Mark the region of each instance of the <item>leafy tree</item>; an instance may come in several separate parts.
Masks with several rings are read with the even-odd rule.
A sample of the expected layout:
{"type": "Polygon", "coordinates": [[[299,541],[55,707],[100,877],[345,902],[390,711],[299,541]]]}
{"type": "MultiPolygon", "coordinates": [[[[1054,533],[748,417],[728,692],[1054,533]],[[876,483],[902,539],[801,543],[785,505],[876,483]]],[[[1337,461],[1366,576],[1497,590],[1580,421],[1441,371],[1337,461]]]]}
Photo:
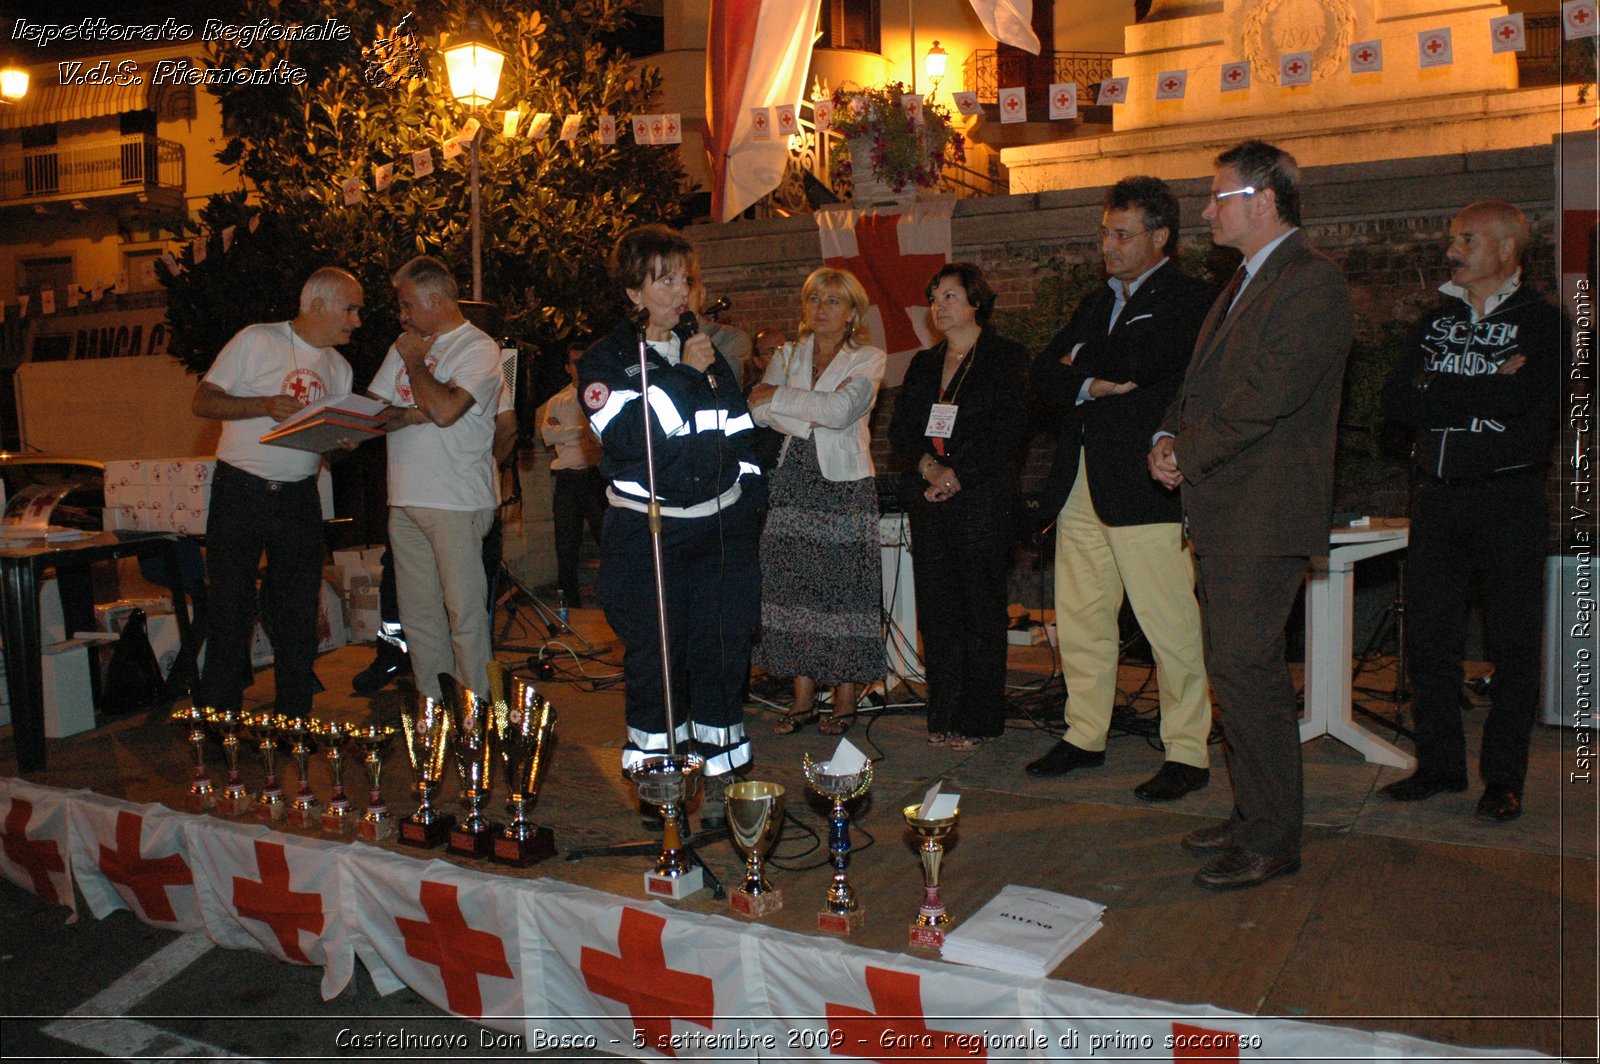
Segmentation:
{"type": "Polygon", "coordinates": [[[360,384],[376,366],[398,329],[389,277],[407,258],[426,252],[450,264],[467,294],[470,263],[468,152],[444,160],[440,144],[465,125],[469,113],[449,94],[440,37],[465,26],[474,11],[508,54],[494,108],[479,112],[484,297],[505,310],[507,332],[548,350],[586,332],[610,328],[619,299],[605,277],[605,258],[619,233],[643,222],[674,221],[685,181],[676,150],[633,144],[627,119],[648,110],[659,89],[658,71],[632,68],[605,41],[625,25],[636,0],[398,0],[245,0],[230,10],[231,25],[312,26],[332,19],[351,30],[345,42],[219,40],[208,47],[212,67],[272,70],[280,61],[307,71],[304,85],[208,85],[220,101],[228,142],[217,158],[237,169],[251,193],[212,197],[194,230],[210,238],[203,263],[189,249],[178,277],[167,277],[174,354],[193,372],[203,372],[228,338],[247,323],[292,315],[299,285],[314,266],[332,264],[349,267],[366,286],[367,316],[349,351],[360,384]],[[363,47],[390,36],[407,15],[419,47],[420,72],[389,87],[373,86],[364,76],[363,47]],[[599,144],[594,115],[617,116],[617,144],[599,144]],[[567,113],[585,116],[577,142],[562,142],[557,134],[567,113]],[[526,136],[527,125],[538,111],[555,116],[542,140],[526,136]],[[346,207],[340,185],[351,176],[360,180],[364,202],[346,207]],[[501,136],[503,109],[522,110],[520,136],[501,136]],[[428,149],[434,173],[414,178],[411,153],[428,149]],[[393,184],[377,192],[372,168],[394,163],[393,184]],[[221,254],[220,229],[235,226],[231,253],[221,254]]]}

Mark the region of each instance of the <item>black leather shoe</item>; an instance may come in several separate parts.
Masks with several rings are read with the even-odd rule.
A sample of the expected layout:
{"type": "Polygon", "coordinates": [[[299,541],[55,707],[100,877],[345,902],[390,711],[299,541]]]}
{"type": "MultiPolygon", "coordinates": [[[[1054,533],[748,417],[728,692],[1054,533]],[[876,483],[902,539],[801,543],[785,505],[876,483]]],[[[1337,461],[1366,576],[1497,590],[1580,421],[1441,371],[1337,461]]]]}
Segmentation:
{"type": "Polygon", "coordinates": [[[1215,890],[1229,890],[1257,886],[1276,876],[1295,873],[1300,867],[1300,860],[1259,854],[1236,847],[1227,851],[1196,873],[1194,880],[1199,885],[1215,890]]]}
{"type": "Polygon", "coordinates": [[[1233,848],[1234,823],[1231,819],[1216,824],[1194,830],[1185,836],[1182,841],[1183,848],[1194,856],[1205,856],[1228,850],[1233,848]]]}
{"type": "Polygon", "coordinates": [[[1136,796],[1146,801],[1161,802],[1176,800],[1193,791],[1206,787],[1209,782],[1209,769],[1196,767],[1170,760],[1165,762],[1154,776],[1134,789],[1136,796]]]}
{"type": "Polygon", "coordinates": [[[1486,788],[1476,807],[1476,814],[1479,818],[1499,822],[1504,822],[1516,819],[1521,815],[1521,795],[1515,790],[1506,786],[1491,785],[1486,788]]]}
{"type": "Polygon", "coordinates": [[[1406,802],[1426,799],[1438,793],[1449,792],[1458,793],[1467,790],[1468,782],[1461,778],[1442,777],[1428,773],[1419,770],[1411,776],[1382,787],[1379,792],[1394,800],[1406,802]]]}
{"type": "Polygon", "coordinates": [[[351,680],[353,691],[358,694],[370,694],[380,690],[396,679],[403,670],[405,663],[404,659],[394,655],[380,652],[368,667],[355,675],[351,680]]]}
{"type": "Polygon", "coordinates": [[[1105,759],[1104,753],[1084,750],[1059,739],[1054,746],[1042,757],[1026,765],[1025,770],[1028,775],[1036,777],[1051,777],[1063,775],[1079,768],[1102,766],[1105,759]]]}

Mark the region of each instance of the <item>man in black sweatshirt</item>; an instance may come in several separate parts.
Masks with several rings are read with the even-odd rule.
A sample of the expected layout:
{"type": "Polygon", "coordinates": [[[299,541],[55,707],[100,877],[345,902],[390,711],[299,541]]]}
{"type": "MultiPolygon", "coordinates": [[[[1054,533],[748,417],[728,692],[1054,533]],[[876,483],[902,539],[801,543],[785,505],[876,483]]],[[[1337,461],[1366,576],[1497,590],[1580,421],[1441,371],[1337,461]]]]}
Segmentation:
{"type": "Polygon", "coordinates": [[[1382,395],[1386,416],[1417,430],[1413,444],[1407,649],[1413,690],[1418,766],[1415,774],[1381,789],[1390,799],[1412,801],[1468,787],[1465,739],[1459,700],[1469,584],[1476,575],[1483,591],[1486,650],[1493,667],[1492,706],[1484,725],[1479,766],[1485,789],[1476,809],[1479,817],[1500,822],[1518,817],[1538,696],[1543,572],[1549,530],[1544,484],[1565,341],[1561,312],[1524,282],[1520,262],[1530,236],[1523,212],[1505,202],[1485,201],[1468,206],[1452,221],[1446,257],[1452,279],[1441,287],[1445,302],[1419,320],[1382,395]]]}

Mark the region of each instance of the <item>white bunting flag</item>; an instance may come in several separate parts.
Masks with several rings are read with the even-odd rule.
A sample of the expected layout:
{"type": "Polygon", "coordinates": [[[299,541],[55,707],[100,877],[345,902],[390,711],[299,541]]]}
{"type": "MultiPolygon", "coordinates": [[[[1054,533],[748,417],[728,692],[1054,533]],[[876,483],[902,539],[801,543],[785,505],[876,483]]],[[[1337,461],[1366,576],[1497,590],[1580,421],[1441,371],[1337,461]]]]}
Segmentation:
{"type": "Polygon", "coordinates": [[[442,158],[448,161],[456,158],[463,154],[466,149],[465,142],[452,138],[441,142],[442,158]]]}
{"type": "Polygon", "coordinates": [[[1597,12],[1596,0],[1567,0],[1562,5],[1563,30],[1567,41],[1600,35],[1600,16],[1597,12]]]}
{"type": "Polygon", "coordinates": [[[635,115],[632,120],[633,137],[636,144],[643,145],[650,145],[650,127],[651,115],[635,115]]]}
{"type": "Polygon", "coordinates": [[[502,124],[502,136],[510,138],[515,136],[521,116],[520,109],[511,109],[504,113],[502,124]]]}
{"type": "Polygon", "coordinates": [[[373,178],[374,190],[378,192],[386,191],[392,184],[394,172],[394,164],[390,162],[373,166],[373,178]]]}
{"type": "Polygon", "coordinates": [[[197,239],[191,243],[194,264],[198,266],[205,261],[208,253],[207,241],[204,239],[197,239]]]}
{"type": "Polygon", "coordinates": [[[780,104],[775,109],[775,114],[778,135],[786,137],[795,135],[799,130],[795,105],[789,104],[780,104]]]}
{"type": "Polygon", "coordinates": [[[616,141],[616,123],[615,116],[608,114],[598,114],[597,119],[597,135],[599,142],[603,145],[613,145],[616,141]]]}
{"type": "Polygon", "coordinates": [[[1078,116],[1077,85],[1074,81],[1065,83],[1054,83],[1049,86],[1049,110],[1048,115],[1051,120],[1076,119],[1078,116]]]}
{"type": "Polygon", "coordinates": [[[1185,97],[1187,76],[1187,70],[1162,71],[1157,78],[1155,97],[1158,100],[1180,100],[1185,97]]]}
{"type": "Polygon", "coordinates": [[[772,139],[772,130],[769,109],[764,106],[750,109],[751,117],[751,133],[753,141],[768,141],[772,139]]]}
{"type": "Polygon", "coordinates": [[[1451,30],[1447,28],[1418,32],[1418,54],[1419,66],[1424,69],[1451,65],[1453,61],[1451,30]]]}
{"type": "Polygon", "coordinates": [[[1101,106],[1122,104],[1126,100],[1129,80],[1127,77],[1105,79],[1101,82],[1096,104],[1101,106]]]}
{"type": "Polygon", "coordinates": [[[831,100],[818,100],[813,102],[813,124],[818,132],[826,132],[831,131],[834,107],[831,100]]]}
{"type": "Polygon", "coordinates": [[[968,116],[978,116],[983,114],[982,106],[979,102],[976,92],[964,91],[952,93],[952,98],[959,113],[968,116]]]}
{"type": "Polygon", "coordinates": [[[40,288],[39,297],[40,312],[45,315],[50,315],[56,312],[55,294],[53,288],[48,287],[40,288]]]}
{"type": "Polygon", "coordinates": [[[1522,52],[1526,47],[1524,16],[1520,13],[1490,19],[1491,53],[1522,52]]]}
{"type": "Polygon", "coordinates": [[[1018,123],[1027,121],[1026,89],[1019,87],[999,88],[997,101],[1002,123],[1018,123]]]}
{"type": "Polygon", "coordinates": [[[31,299],[31,295],[21,293],[18,297],[19,309],[19,318],[26,317],[31,299]]]}
{"type": "Polygon", "coordinates": [[[1312,64],[1311,52],[1301,52],[1287,53],[1280,56],[1279,66],[1280,84],[1285,87],[1310,85],[1311,81],[1312,64]]]}
{"type": "Polygon", "coordinates": [[[1250,88],[1251,74],[1251,65],[1248,61],[1226,63],[1221,67],[1220,80],[1220,91],[1225,92],[1246,90],[1250,88]]]}
{"type": "Polygon", "coordinates": [[[412,153],[411,158],[414,176],[419,178],[431,175],[434,171],[431,149],[423,149],[412,153]]]}
{"type": "Polygon", "coordinates": [[[666,144],[666,115],[651,115],[650,130],[651,143],[657,145],[666,144]]]}
{"type": "Polygon", "coordinates": [[[159,284],[156,272],[154,259],[145,258],[138,265],[141,283],[149,288],[159,284]]]}
{"type": "Polygon", "coordinates": [[[75,284],[69,284],[66,288],[66,301],[68,309],[74,309],[80,304],[81,295],[78,286],[75,284]]]}
{"type": "Polygon", "coordinates": [[[527,130],[527,136],[531,139],[541,140],[546,138],[554,116],[548,112],[539,112],[534,115],[527,130]]]}
{"type": "Polygon", "coordinates": [[[1381,39],[1353,43],[1350,48],[1350,68],[1352,73],[1377,73],[1383,71],[1383,56],[1381,39]]]}
{"type": "Polygon", "coordinates": [[[342,201],[345,206],[353,206],[359,204],[363,201],[363,194],[359,178],[351,176],[341,181],[340,186],[342,197],[342,201]]]}
{"type": "Polygon", "coordinates": [[[571,143],[576,141],[582,124],[582,116],[578,114],[569,114],[564,117],[559,136],[560,140],[571,143]]]}
{"type": "Polygon", "coordinates": [[[901,105],[913,126],[921,125],[923,118],[923,95],[907,93],[902,95],[900,99],[901,105]]]}
{"type": "Polygon", "coordinates": [[[171,251],[162,252],[161,259],[162,263],[169,275],[176,276],[179,272],[179,265],[175,256],[171,251]]]}
{"type": "Polygon", "coordinates": [[[225,254],[230,251],[233,243],[236,232],[236,227],[231,225],[226,227],[221,231],[222,249],[225,254]]]}
{"type": "Polygon", "coordinates": [[[681,113],[669,113],[662,116],[662,128],[658,142],[662,144],[682,144],[682,128],[681,113]]]}

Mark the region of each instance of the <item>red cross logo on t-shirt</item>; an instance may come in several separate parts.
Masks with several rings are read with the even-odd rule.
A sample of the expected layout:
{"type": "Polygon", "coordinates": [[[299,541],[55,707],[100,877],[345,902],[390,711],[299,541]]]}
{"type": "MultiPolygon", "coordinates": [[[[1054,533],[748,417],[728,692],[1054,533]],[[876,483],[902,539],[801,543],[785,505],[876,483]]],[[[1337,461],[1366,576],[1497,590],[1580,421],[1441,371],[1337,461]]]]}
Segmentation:
{"type": "Polygon", "coordinates": [[[422,921],[396,917],[394,922],[404,938],[407,955],[439,969],[450,1010],[464,1016],[482,1017],[483,1005],[478,978],[481,974],[510,980],[515,976],[505,957],[505,946],[497,935],[469,927],[460,909],[455,885],[423,880],[419,892],[419,900],[427,919],[422,921]]]}
{"type": "Polygon", "coordinates": [[[292,370],[285,376],[280,390],[282,394],[288,395],[306,404],[317,402],[325,396],[327,389],[323,380],[314,370],[297,368],[292,370]]]}
{"type": "Polygon", "coordinates": [[[35,894],[55,904],[64,904],[64,900],[59,896],[51,873],[65,873],[65,865],[57,841],[48,839],[29,840],[25,830],[32,816],[34,806],[31,801],[13,797],[11,807],[0,831],[0,848],[7,858],[24,869],[28,874],[35,894]]]}
{"type": "Polygon", "coordinates": [[[254,848],[261,879],[256,882],[240,875],[232,878],[234,908],[240,916],[267,924],[272,930],[286,957],[304,964],[312,963],[300,944],[300,933],[305,932],[315,937],[321,933],[324,923],[322,895],[316,892],[296,892],[291,889],[290,874],[284,845],[256,840],[254,848]]]}
{"type": "Polygon", "coordinates": [[[176,853],[157,859],[145,859],[140,850],[143,816],[124,811],[117,814],[115,833],[116,849],[99,846],[99,868],[108,879],[131,890],[145,917],[153,921],[172,922],[178,918],[165,889],[170,886],[184,886],[193,884],[193,875],[185,861],[176,853]]]}
{"type": "Polygon", "coordinates": [[[631,908],[624,907],[617,936],[618,955],[585,946],[581,949],[580,968],[591,993],[626,1004],[636,1028],[646,1037],[646,1046],[675,1057],[671,1041],[672,1020],[679,1019],[712,1029],[715,1012],[715,998],[712,980],[699,974],[671,969],[666,965],[662,940],[666,919],[631,908]]]}

